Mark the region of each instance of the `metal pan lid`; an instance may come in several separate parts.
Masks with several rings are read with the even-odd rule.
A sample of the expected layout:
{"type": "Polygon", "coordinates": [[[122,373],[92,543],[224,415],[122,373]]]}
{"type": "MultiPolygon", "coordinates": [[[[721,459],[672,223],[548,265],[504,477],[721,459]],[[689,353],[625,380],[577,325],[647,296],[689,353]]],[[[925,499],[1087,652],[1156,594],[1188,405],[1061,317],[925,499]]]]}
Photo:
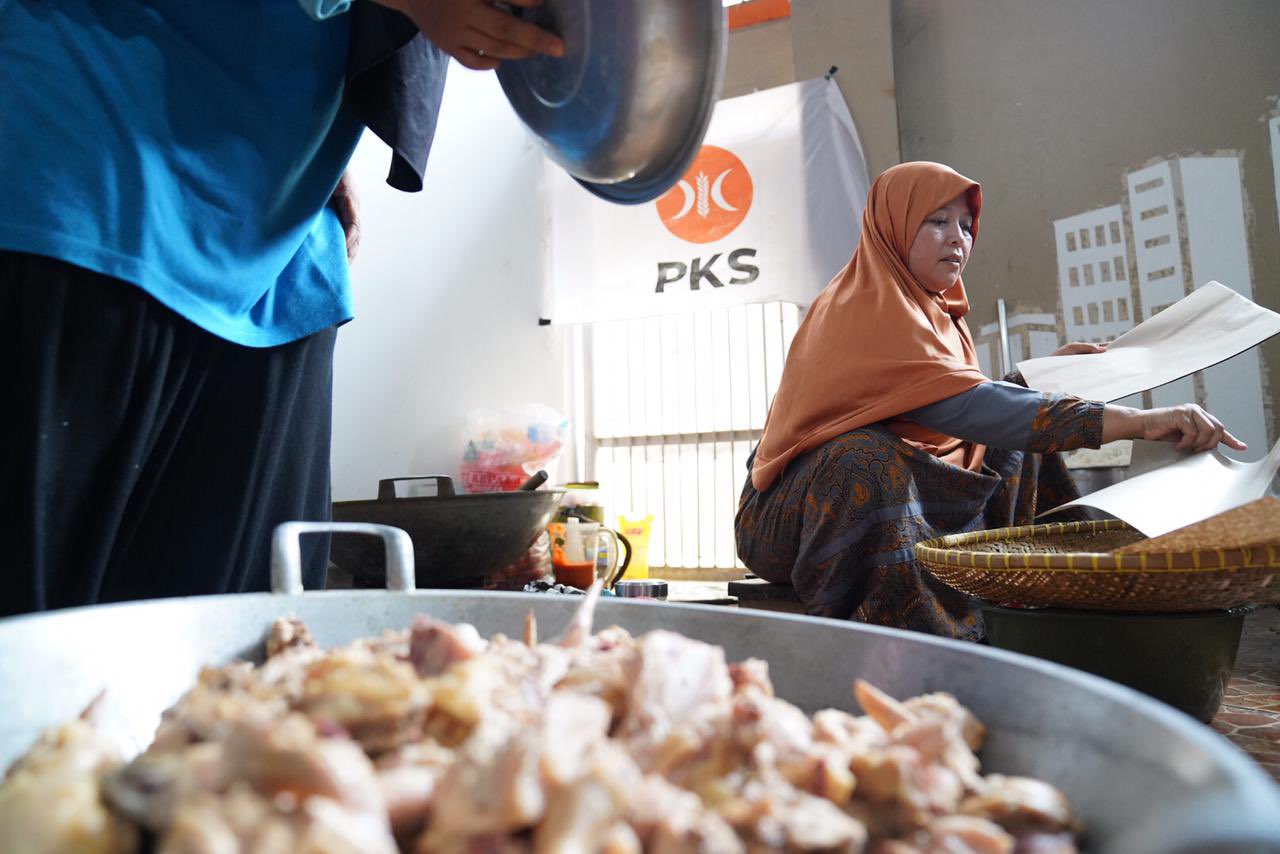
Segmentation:
{"type": "Polygon", "coordinates": [[[538,57],[501,63],[496,73],[510,103],[548,155],[591,193],[615,203],[639,204],[658,198],[680,179],[700,149],[720,88],[726,45],[723,0],[545,0],[539,7],[518,9],[514,13],[561,36],[566,48],[564,58],[538,57]]]}

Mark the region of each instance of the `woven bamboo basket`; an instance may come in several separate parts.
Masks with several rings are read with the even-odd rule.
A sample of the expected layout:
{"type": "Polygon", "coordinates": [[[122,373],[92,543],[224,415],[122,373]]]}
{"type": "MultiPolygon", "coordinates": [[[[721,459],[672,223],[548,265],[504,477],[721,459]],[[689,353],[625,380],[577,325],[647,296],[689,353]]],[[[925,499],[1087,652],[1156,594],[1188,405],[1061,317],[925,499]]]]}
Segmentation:
{"type": "Polygon", "coordinates": [[[1144,538],[1140,533],[1118,520],[1033,525],[949,535],[916,544],[915,555],[937,578],[962,592],[993,603],[1021,606],[1136,612],[1183,612],[1215,610],[1280,602],[1280,543],[1261,547],[1115,555],[1111,551],[1144,538]]]}

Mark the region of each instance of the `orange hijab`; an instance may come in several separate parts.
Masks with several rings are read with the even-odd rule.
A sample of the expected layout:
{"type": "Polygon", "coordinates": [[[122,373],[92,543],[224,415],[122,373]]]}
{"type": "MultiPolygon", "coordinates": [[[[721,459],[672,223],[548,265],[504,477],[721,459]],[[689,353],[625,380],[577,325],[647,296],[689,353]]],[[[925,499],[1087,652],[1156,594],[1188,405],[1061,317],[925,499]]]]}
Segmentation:
{"type": "Polygon", "coordinates": [[[750,474],[756,490],[766,490],[794,457],[850,430],[880,422],[904,440],[952,464],[976,471],[981,467],[985,448],[941,434],[896,416],[969,390],[989,380],[980,371],[972,339],[963,318],[970,306],[961,280],[941,294],[930,294],[908,270],[907,258],[916,234],[926,217],[962,193],[968,193],[976,242],[981,204],[980,185],[941,164],[911,161],[891,168],[877,178],[869,190],[859,244],[848,264],[814,301],[790,346],[779,389],[772,404],[750,474]]]}

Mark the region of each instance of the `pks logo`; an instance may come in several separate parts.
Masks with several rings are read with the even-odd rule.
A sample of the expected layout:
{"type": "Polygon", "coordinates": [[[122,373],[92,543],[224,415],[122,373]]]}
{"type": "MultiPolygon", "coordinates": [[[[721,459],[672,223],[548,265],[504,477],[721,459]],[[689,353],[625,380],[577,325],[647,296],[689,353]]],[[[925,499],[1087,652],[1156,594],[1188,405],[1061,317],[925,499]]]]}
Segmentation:
{"type": "Polygon", "coordinates": [[[725,237],[740,225],[751,206],[754,188],[749,172],[738,157],[726,149],[709,145],[703,146],[693,164],[680,181],[656,202],[658,214],[666,228],[677,237],[692,243],[708,243],[725,237]]]}

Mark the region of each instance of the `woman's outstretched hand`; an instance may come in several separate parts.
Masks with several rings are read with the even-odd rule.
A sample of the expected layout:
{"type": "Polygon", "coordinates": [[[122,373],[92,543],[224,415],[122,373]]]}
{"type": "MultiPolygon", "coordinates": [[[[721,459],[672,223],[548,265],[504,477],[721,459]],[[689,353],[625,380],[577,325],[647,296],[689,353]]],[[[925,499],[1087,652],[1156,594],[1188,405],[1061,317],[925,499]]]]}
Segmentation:
{"type": "Polygon", "coordinates": [[[1050,356],[1089,354],[1093,354],[1105,352],[1107,348],[1107,343],[1100,344],[1084,342],[1073,342],[1065,345],[1054,351],[1050,356]]]}
{"type": "Polygon", "coordinates": [[[1218,419],[1197,404],[1187,403],[1174,406],[1143,410],[1108,404],[1104,410],[1103,442],[1125,439],[1139,439],[1176,442],[1176,451],[1189,452],[1210,450],[1221,444],[1238,451],[1247,450],[1247,445],[1232,435],[1218,419]]]}
{"type": "Polygon", "coordinates": [[[1220,443],[1236,450],[1246,450],[1248,446],[1227,431],[1222,422],[1197,404],[1189,403],[1143,411],[1143,440],[1177,441],[1175,449],[1179,451],[1199,451],[1213,449],[1220,443]]]}

